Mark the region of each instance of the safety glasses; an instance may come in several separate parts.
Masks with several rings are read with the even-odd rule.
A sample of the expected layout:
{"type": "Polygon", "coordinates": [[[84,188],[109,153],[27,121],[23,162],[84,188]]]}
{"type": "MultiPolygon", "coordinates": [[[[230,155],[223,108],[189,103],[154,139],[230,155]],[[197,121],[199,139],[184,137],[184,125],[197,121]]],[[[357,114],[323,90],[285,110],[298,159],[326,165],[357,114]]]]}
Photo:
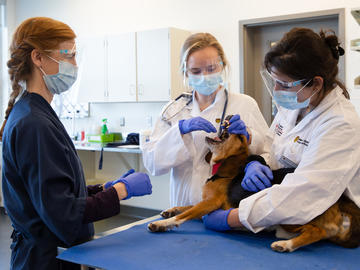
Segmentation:
{"type": "Polygon", "coordinates": [[[71,59],[77,56],[77,51],[75,50],[68,50],[66,49],[62,50],[58,50],[54,49],[56,50],[44,50],[47,52],[59,52],[61,57],[63,57],[65,59],[71,59]]]}
{"type": "Polygon", "coordinates": [[[221,60],[219,59],[212,59],[214,60],[210,60],[206,61],[200,65],[185,65],[185,71],[187,74],[194,75],[206,75],[219,72],[223,70],[223,64],[221,60]]]}
{"type": "Polygon", "coordinates": [[[188,68],[187,70],[188,74],[197,75],[202,75],[216,73],[221,71],[222,69],[222,63],[218,62],[220,63],[216,63],[201,67],[196,67],[188,68]]]}
{"type": "Polygon", "coordinates": [[[300,85],[305,82],[310,81],[307,79],[303,79],[291,82],[284,81],[274,78],[266,69],[262,69],[260,72],[262,78],[269,93],[271,93],[276,89],[286,90],[290,90],[290,89],[300,85]]]}
{"type": "Polygon", "coordinates": [[[47,52],[59,52],[61,57],[63,57],[65,59],[71,59],[78,56],[77,55],[78,53],[76,49],[76,45],[74,43],[74,46],[70,49],[60,49],[44,50],[47,52]]]}

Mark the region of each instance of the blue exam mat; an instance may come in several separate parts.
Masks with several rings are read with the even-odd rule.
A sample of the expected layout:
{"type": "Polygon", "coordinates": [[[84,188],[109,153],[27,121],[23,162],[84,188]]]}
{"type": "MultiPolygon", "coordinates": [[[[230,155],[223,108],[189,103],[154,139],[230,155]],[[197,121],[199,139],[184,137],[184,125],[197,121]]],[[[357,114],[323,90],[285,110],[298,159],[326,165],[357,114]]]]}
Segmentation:
{"type": "Polygon", "coordinates": [[[205,229],[201,221],[194,220],[183,224],[169,232],[159,233],[150,233],[147,229],[147,224],[135,226],[127,230],[112,234],[68,249],[59,255],[58,258],[64,260],[80,264],[107,269],[124,269],[128,270],[137,269],[145,270],[150,269],[163,270],[182,269],[196,269],[217,270],[221,269],[268,270],[275,269],[308,270],[360,270],[360,248],[352,249],[346,249],[325,241],[320,242],[299,249],[292,253],[278,253],[271,250],[270,245],[276,239],[273,233],[260,233],[256,234],[238,231],[221,233],[205,229]]]}

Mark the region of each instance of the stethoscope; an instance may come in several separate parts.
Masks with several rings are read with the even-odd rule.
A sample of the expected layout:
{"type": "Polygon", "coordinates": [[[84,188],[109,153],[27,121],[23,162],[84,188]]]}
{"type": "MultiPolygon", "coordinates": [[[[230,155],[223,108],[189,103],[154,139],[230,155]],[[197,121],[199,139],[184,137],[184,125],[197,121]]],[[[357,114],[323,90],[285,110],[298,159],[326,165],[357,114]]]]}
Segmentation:
{"type": "MultiPolygon", "coordinates": [[[[185,92],[183,93],[174,100],[167,105],[164,109],[161,115],[161,119],[166,122],[167,122],[173,118],[181,112],[182,112],[184,108],[188,106],[192,101],[193,99],[193,95],[194,91],[190,93],[185,92]],[[168,110],[170,107],[172,105],[181,98],[183,98],[188,99],[188,100],[184,106],[182,107],[175,113],[170,116],[166,117],[165,115],[168,110]]],[[[225,88],[224,90],[225,94],[225,100],[223,109],[220,121],[220,128],[222,125],[225,117],[228,101],[228,92],[225,88]]],[[[219,127],[218,136],[220,136],[221,130],[219,127]]]]}

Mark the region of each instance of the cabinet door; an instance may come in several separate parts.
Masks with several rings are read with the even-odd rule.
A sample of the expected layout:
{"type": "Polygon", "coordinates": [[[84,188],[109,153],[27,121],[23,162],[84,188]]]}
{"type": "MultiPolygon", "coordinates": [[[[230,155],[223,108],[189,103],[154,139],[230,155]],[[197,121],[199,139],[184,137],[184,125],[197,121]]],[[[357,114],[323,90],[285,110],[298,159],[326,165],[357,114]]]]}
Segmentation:
{"type": "Polygon", "coordinates": [[[137,53],[138,97],[138,101],[168,101],[170,98],[170,58],[169,50],[170,46],[169,37],[169,29],[160,29],[149,31],[137,32],[137,53]]]}
{"type": "Polygon", "coordinates": [[[108,83],[108,102],[136,101],[136,54],[135,33],[128,33],[115,36],[108,37],[107,42],[107,65],[108,77],[107,75],[108,83]]]}
{"type": "Polygon", "coordinates": [[[105,39],[100,37],[94,38],[83,38],[78,40],[78,47],[80,52],[79,73],[79,102],[101,102],[105,101],[105,97],[107,92],[105,81],[105,73],[106,75],[105,65],[106,61],[105,60],[106,55],[105,50],[105,39]]]}

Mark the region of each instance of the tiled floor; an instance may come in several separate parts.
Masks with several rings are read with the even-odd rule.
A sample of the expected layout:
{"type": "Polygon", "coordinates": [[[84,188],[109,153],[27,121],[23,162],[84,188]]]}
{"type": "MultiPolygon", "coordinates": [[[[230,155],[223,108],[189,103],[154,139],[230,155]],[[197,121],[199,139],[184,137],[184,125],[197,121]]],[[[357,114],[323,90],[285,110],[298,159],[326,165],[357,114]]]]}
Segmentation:
{"type": "MultiPolygon", "coordinates": [[[[94,223],[95,227],[95,233],[99,233],[105,231],[124,225],[134,222],[143,218],[158,214],[158,212],[153,210],[142,213],[138,213],[134,216],[132,216],[128,213],[130,209],[122,209],[120,214],[111,218],[105,220],[99,221],[94,223]]],[[[11,241],[10,237],[12,230],[11,223],[9,217],[4,213],[4,209],[0,207],[0,270],[5,270],[9,269],[10,253],[10,245],[11,241]]]]}

